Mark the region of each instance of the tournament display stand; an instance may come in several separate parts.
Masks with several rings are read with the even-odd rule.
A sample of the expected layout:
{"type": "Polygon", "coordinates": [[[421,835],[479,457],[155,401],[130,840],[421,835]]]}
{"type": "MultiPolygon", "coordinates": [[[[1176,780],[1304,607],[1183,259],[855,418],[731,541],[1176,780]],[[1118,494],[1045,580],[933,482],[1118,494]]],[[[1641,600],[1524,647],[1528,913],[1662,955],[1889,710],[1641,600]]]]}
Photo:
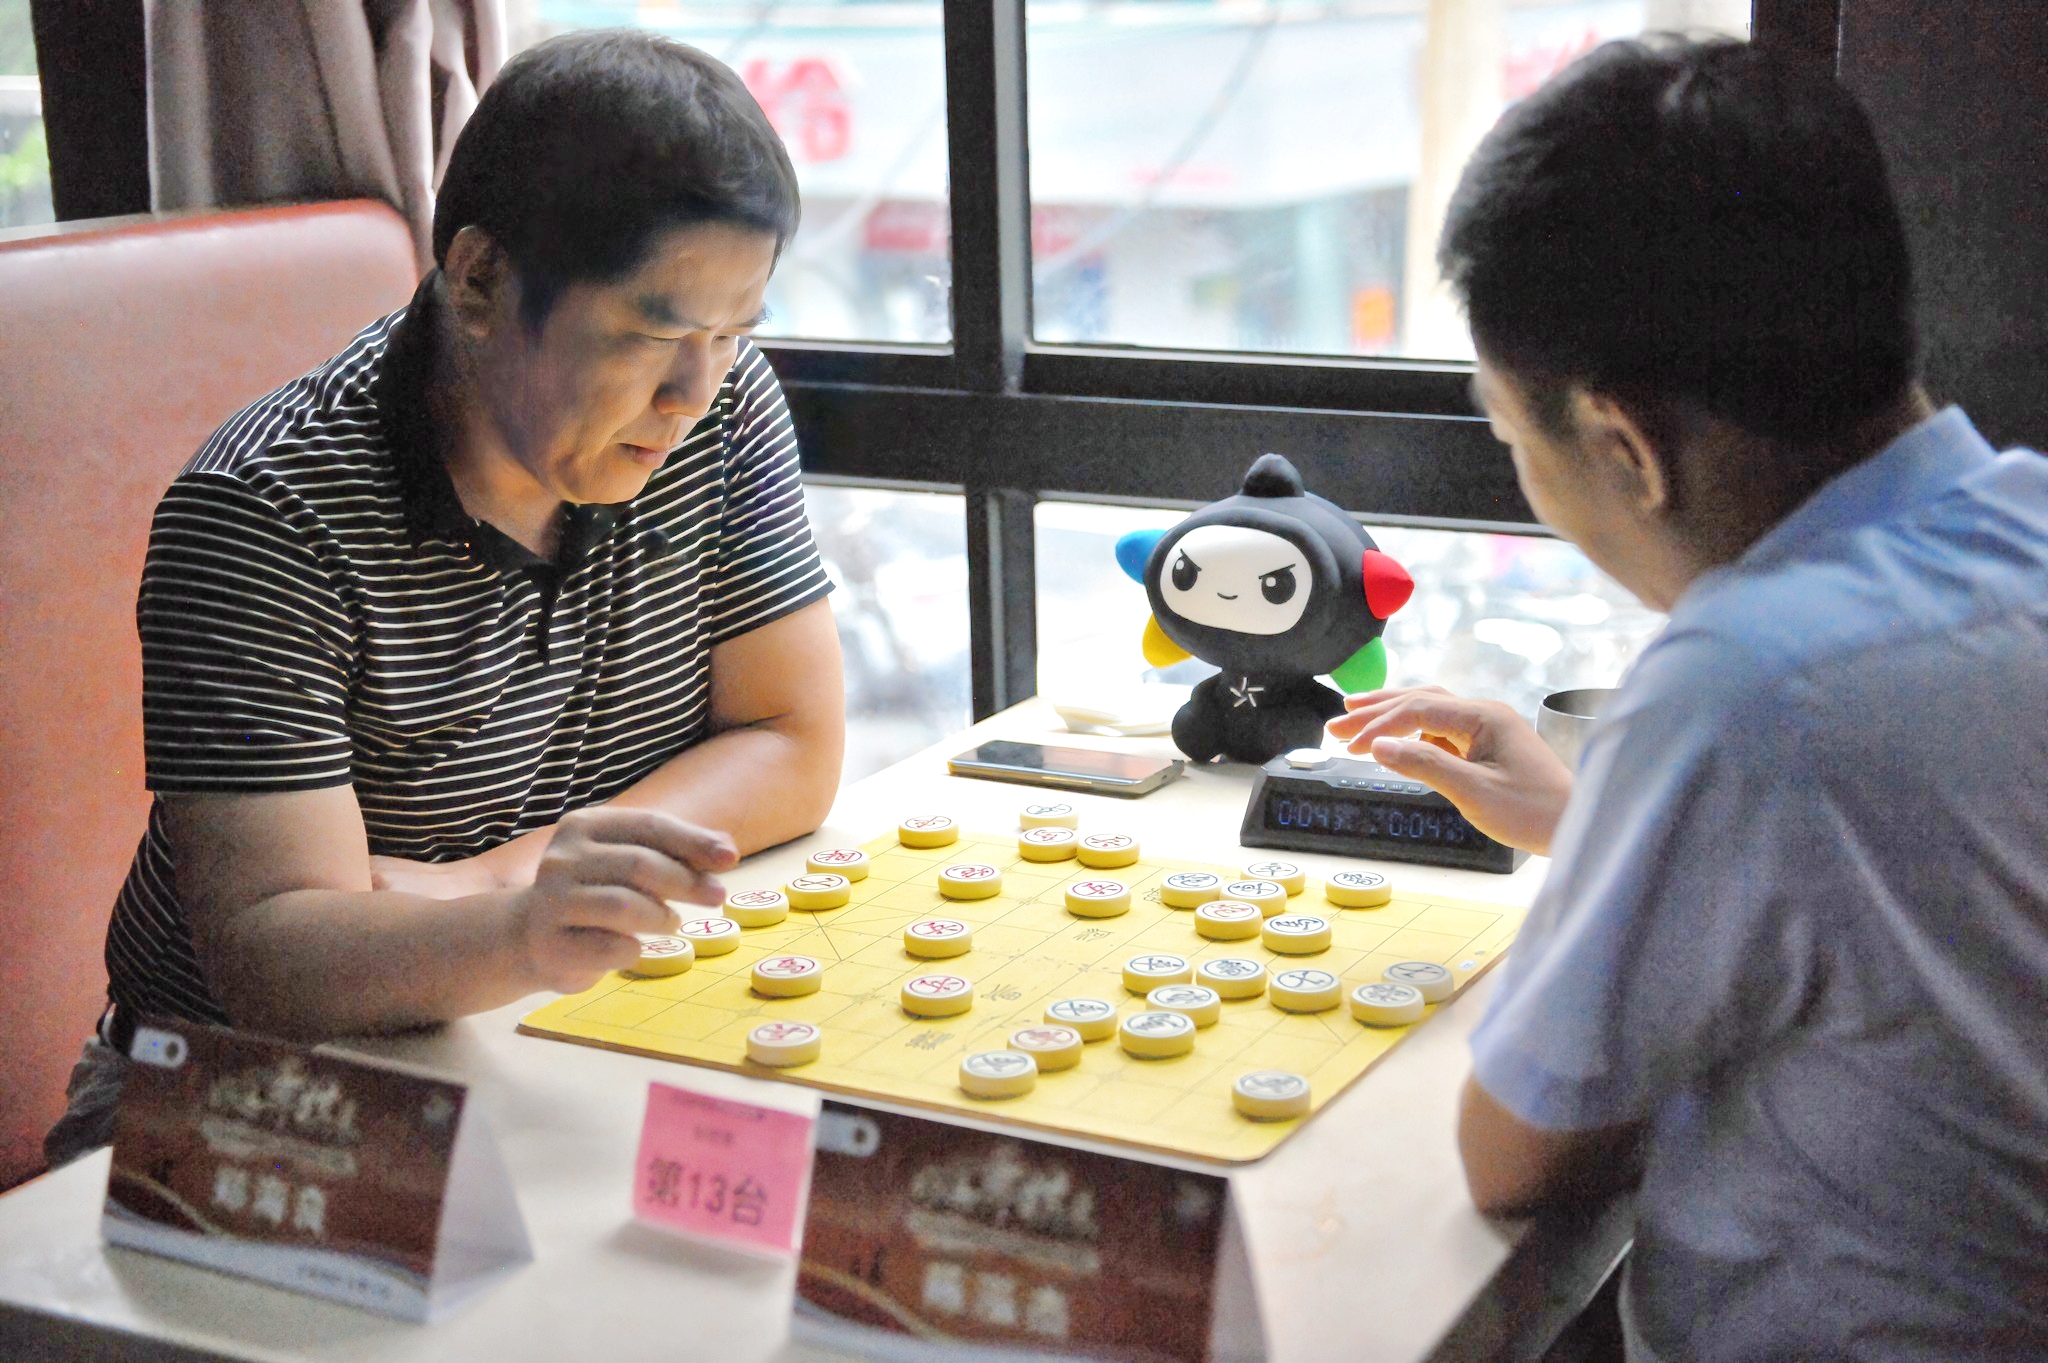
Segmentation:
{"type": "MultiPolygon", "coordinates": [[[[453,1318],[431,1326],[411,1325],[103,1244],[98,1221],[109,1165],[104,1151],[0,1196],[0,1356],[11,1358],[314,1360],[605,1359],[823,1359],[837,1356],[789,1340],[795,1265],[748,1260],[672,1238],[631,1221],[628,1188],[650,1079],[766,1104],[813,1110],[818,1096],[808,1088],[517,1034],[518,1021],[546,999],[541,995],[427,1033],[347,1043],[344,1049],[423,1064],[467,1081],[500,1140],[537,1255],[531,1266],[453,1318]]],[[[1458,1092],[1468,1068],[1468,1040],[1498,982],[1484,976],[1263,1160],[1227,1170],[1246,1238],[1271,1360],[1537,1359],[1599,1287],[1628,1241],[1626,1206],[1564,1221],[1495,1222],[1478,1215],[1466,1194],[1454,1138],[1458,1092]]],[[[947,776],[944,758],[990,737],[1170,753],[1167,739],[1092,740],[1064,733],[1048,706],[1034,699],[845,789],[821,832],[755,857],[730,878],[737,885],[800,874],[807,851],[872,839],[902,811],[944,809],[970,828],[1010,827],[1028,788],[947,776]]],[[[1142,800],[1070,795],[1086,819],[1113,820],[1162,856],[1232,861],[1252,768],[1199,769],[1142,800]]],[[[1383,868],[1432,893],[1528,904],[1549,866],[1539,858],[1508,876],[1413,866],[1383,868]]],[[[1291,853],[1314,876],[1343,867],[1335,858],[1291,853]]]]}

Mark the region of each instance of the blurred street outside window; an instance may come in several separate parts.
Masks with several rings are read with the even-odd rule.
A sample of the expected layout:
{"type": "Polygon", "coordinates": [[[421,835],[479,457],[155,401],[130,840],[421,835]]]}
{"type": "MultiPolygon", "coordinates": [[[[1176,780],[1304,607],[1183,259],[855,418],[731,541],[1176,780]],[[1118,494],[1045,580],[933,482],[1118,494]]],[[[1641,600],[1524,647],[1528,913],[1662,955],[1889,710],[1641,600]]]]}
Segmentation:
{"type": "Polygon", "coordinates": [[[958,495],[835,486],[808,482],[805,506],[834,592],[830,595],[846,669],[848,740],[843,779],[853,782],[961,729],[970,722],[970,677],[964,499],[958,495]]]}
{"type": "Polygon", "coordinates": [[[1042,341],[1201,349],[1451,359],[1472,357],[1463,322],[1437,275],[1433,251],[1449,197],[1468,155],[1502,111],[1601,42],[1660,30],[1747,35],[1751,0],[1027,0],[1035,336],[1042,341]]]}
{"type": "Polygon", "coordinates": [[[53,221],[50,175],[28,0],[0,0],[0,228],[41,224],[53,221]]]}
{"type": "Polygon", "coordinates": [[[761,335],[903,343],[943,343],[950,339],[950,265],[943,34],[938,0],[506,0],[513,51],[570,29],[637,26],[689,43],[737,71],[780,134],[797,170],[804,208],[800,230],[786,246],[768,294],[770,318],[761,335]]]}
{"type": "MultiPolygon", "coordinates": [[[[1468,153],[1502,110],[1602,41],[1654,31],[1746,34],[1751,0],[1026,0],[1034,330],[1040,342],[1443,359],[1470,358],[1466,331],[1438,280],[1432,256],[1445,205],[1468,153]]],[[[771,288],[771,335],[939,344],[950,338],[950,257],[941,0],[507,0],[515,49],[566,29],[634,24],[692,43],[735,67],[785,139],[802,182],[806,215],[771,288]]]]}

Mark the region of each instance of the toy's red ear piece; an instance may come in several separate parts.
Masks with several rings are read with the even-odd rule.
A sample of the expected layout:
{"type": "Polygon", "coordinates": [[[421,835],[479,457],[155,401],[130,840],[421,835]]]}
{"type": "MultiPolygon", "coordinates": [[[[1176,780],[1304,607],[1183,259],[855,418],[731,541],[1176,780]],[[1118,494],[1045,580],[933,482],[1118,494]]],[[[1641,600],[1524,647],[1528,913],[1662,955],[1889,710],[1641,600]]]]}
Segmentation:
{"type": "Polygon", "coordinates": [[[1414,581],[1405,569],[1393,558],[1376,550],[1365,550],[1363,558],[1363,586],[1368,607],[1375,617],[1382,620],[1388,619],[1408,602],[1414,590],[1414,581]]]}

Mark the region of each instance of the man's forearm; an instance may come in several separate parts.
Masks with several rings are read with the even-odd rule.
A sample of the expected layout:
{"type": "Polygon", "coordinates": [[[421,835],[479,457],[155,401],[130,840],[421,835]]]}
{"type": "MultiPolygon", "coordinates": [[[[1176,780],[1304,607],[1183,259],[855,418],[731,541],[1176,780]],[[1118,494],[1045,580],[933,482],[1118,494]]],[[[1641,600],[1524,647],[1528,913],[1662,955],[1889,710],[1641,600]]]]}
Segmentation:
{"type": "Polygon", "coordinates": [[[1631,1125],[1572,1131],[1551,1131],[1528,1125],[1503,1106],[1473,1077],[1468,1077],[1461,1098],[1458,1139],[1469,1190],[1478,1209],[1492,1215],[1521,1215],[1548,1205],[1598,1200],[1631,1185],[1639,1176],[1639,1126],[1631,1125]]]}
{"type": "Polygon", "coordinates": [[[678,755],[609,802],[627,808],[657,808],[687,822],[729,833],[742,856],[815,831],[829,813],[838,786],[842,745],[804,731],[765,724],[730,729],[678,755]]]}
{"type": "MultiPolygon", "coordinates": [[[[679,753],[606,803],[621,808],[656,809],[698,826],[729,833],[742,857],[814,831],[828,814],[837,789],[842,743],[828,736],[794,732],[767,724],[731,729],[679,753]]],[[[530,882],[554,832],[552,826],[522,835],[478,857],[498,885],[515,889],[530,882]]]]}
{"type": "MultiPolygon", "coordinates": [[[[845,732],[842,672],[835,624],[828,604],[823,599],[713,647],[710,738],[682,751],[605,804],[618,809],[657,810],[700,828],[724,832],[742,856],[814,831],[828,814],[840,781],[845,732]]],[[[529,883],[554,834],[542,828],[473,859],[487,870],[486,882],[515,889],[529,883]]],[[[400,886],[437,894],[431,883],[400,886]]],[[[476,888],[457,879],[456,895],[476,888]]]]}
{"type": "Polygon", "coordinates": [[[212,984],[236,1027],[314,1041],[345,1035],[386,1032],[443,1021],[500,1006],[543,987],[529,976],[504,891],[442,901],[404,893],[301,890],[275,895],[234,916],[202,950],[212,984]]]}

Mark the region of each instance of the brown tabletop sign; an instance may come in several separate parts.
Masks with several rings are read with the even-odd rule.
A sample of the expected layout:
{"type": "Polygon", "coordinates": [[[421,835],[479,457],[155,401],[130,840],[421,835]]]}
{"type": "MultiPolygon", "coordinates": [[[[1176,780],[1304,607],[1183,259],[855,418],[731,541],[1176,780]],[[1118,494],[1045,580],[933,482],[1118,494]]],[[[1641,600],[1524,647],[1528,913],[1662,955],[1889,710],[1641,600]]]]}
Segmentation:
{"type": "Polygon", "coordinates": [[[869,1357],[900,1360],[1019,1359],[1113,1359],[1147,1363],[1239,1363],[1265,1356],[1256,1300],[1224,1177],[827,1100],[817,1125],[817,1147],[800,1261],[795,1333],[806,1341],[869,1357]]]}
{"type": "Polygon", "coordinates": [[[470,1111],[466,1086],[392,1065],[349,1059],[243,1033],[187,1023],[151,1020],[138,1027],[130,1053],[135,1061],[119,1107],[103,1230],[107,1241],[412,1320],[436,1319],[532,1259],[530,1245],[501,1159],[480,1114],[470,1111]]]}

